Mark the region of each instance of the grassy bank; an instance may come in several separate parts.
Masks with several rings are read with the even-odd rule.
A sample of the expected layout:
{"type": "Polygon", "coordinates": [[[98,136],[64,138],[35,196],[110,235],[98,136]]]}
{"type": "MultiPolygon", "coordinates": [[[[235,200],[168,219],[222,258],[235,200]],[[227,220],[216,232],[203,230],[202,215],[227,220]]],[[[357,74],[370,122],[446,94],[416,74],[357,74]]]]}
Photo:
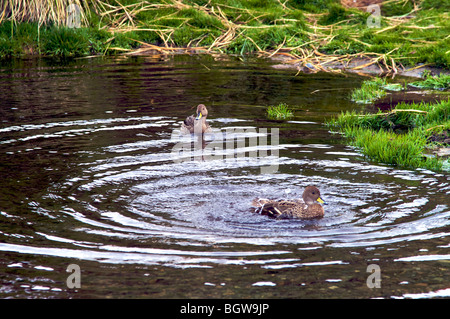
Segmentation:
{"type": "MultiPolygon", "coordinates": [[[[339,0],[316,0],[312,1],[294,0],[283,1],[273,0],[166,0],[148,1],[126,0],[93,0],[85,7],[84,27],[77,29],[68,29],[57,19],[53,21],[42,21],[38,15],[24,14],[20,22],[11,11],[6,9],[0,27],[0,58],[18,57],[29,54],[37,54],[60,57],[71,57],[104,54],[112,54],[147,49],[169,52],[172,47],[189,48],[198,52],[220,52],[230,54],[241,54],[256,53],[267,56],[286,55],[298,59],[302,64],[314,63],[314,59],[321,58],[321,64],[336,60],[336,56],[344,56],[347,60],[362,54],[370,58],[372,63],[380,64],[394,70],[403,66],[411,66],[424,63],[446,68],[450,67],[450,25],[448,1],[434,0],[413,1],[407,0],[386,1],[381,7],[382,17],[378,28],[370,28],[367,22],[371,15],[363,10],[344,7],[339,0]]],[[[40,2],[35,0],[28,3],[40,2]]]]}
{"type": "Polygon", "coordinates": [[[450,164],[448,159],[438,156],[438,150],[444,147],[449,147],[450,125],[450,100],[434,104],[428,103],[412,104],[400,103],[393,109],[387,112],[378,112],[374,114],[358,114],[354,112],[342,113],[338,118],[332,119],[327,123],[329,127],[340,132],[355,146],[371,159],[384,163],[407,168],[425,168],[437,171],[442,170],[450,171],[450,164]]]}

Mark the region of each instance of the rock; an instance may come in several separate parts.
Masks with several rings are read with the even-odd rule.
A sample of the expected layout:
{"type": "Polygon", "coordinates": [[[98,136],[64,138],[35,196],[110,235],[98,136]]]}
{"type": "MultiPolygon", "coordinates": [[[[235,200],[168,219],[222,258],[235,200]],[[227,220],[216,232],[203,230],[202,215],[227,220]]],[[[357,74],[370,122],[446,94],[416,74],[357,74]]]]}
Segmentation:
{"type": "Polygon", "coordinates": [[[450,156],[450,148],[440,148],[439,150],[438,148],[437,154],[438,156],[443,157],[450,156]]]}

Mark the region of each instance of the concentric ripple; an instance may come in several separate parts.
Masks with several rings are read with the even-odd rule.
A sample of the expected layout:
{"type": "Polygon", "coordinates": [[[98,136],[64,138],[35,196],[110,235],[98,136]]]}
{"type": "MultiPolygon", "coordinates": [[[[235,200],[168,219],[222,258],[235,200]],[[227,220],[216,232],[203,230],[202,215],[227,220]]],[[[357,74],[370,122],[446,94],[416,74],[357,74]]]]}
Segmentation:
{"type": "MultiPolygon", "coordinates": [[[[450,193],[450,186],[440,179],[444,176],[426,171],[413,172],[361,162],[356,151],[346,148],[336,151],[334,146],[325,144],[280,144],[272,147],[267,157],[240,157],[236,155],[248,153],[248,146],[227,150],[220,149],[216,159],[206,160],[201,155],[206,149],[194,149],[194,136],[181,137],[192,146],[192,157],[187,158],[183,153],[178,159],[171,150],[178,141],[168,137],[165,131],[176,130],[179,123],[174,118],[144,117],[100,122],[73,123],[67,126],[78,126],[77,131],[87,134],[111,130],[138,130],[142,128],[157,127],[162,129],[153,136],[144,135],[138,141],[108,145],[97,151],[102,157],[95,160],[78,163],[81,169],[76,176],[69,176],[43,197],[61,205],[59,210],[53,211],[36,201],[29,204],[32,210],[51,218],[64,219],[68,225],[76,221],[69,229],[73,232],[88,234],[94,241],[77,240],[68,236],[55,236],[43,231],[36,234],[52,242],[64,244],[65,248],[32,248],[27,246],[2,244],[0,249],[117,263],[142,263],[170,265],[177,267],[204,267],[211,264],[262,263],[259,259],[265,254],[264,264],[296,264],[300,260],[282,257],[290,251],[270,249],[269,245],[292,244],[306,248],[319,245],[334,247],[365,247],[448,236],[440,230],[449,225],[450,210],[446,204],[435,204],[432,196],[450,193]],[[301,196],[302,187],[309,184],[319,185],[327,202],[325,219],[312,221],[268,219],[251,211],[251,199],[260,196],[271,198],[296,198],[301,196]],[[271,174],[260,174],[260,166],[271,166],[279,168],[271,174]],[[236,244],[246,244],[241,250],[229,249],[236,244]],[[168,249],[147,247],[155,244],[159,247],[169,245],[168,249]],[[269,156],[276,148],[280,156],[269,156]],[[226,157],[227,152],[234,152],[236,157],[226,157]],[[211,244],[222,248],[210,250],[211,244]],[[137,122],[129,126],[129,121],[137,122]]],[[[45,137],[40,131],[49,127],[65,127],[65,122],[43,127],[9,128],[19,131],[29,130],[43,136],[29,135],[41,139],[55,138],[74,134],[74,128],[45,137]]],[[[253,135],[244,133],[229,137],[234,142],[240,139],[247,142],[253,135]]],[[[256,154],[267,146],[255,146],[256,154]]],[[[230,127],[222,126],[222,132],[230,127]]]]}
{"type": "MultiPolygon", "coordinates": [[[[148,99],[149,107],[138,94],[110,89],[106,104],[100,93],[107,89],[86,86],[87,94],[95,95],[99,106],[91,101],[78,113],[48,116],[50,105],[40,102],[45,111],[41,117],[19,111],[15,105],[0,127],[1,161],[5,167],[0,216],[2,222],[0,251],[31,255],[41,255],[113,264],[137,264],[189,268],[213,268],[219,265],[253,265],[272,270],[306,267],[320,267],[350,265],[344,254],[362,249],[410,247],[407,251],[395,257],[395,262],[423,261],[449,259],[447,242],[450,234],[450,184],[447,175],[424,170],[406,170],[367,161],[357,150],[347,146],[324,127],[320,106],[313,112],[308,105],[310,99],[295,100],[304,89],[302,82],[289,78],[285,91],[293,90],[291,98],[301,116],[291,121],[274,122],[265,120],[264,108],[251,91],[239,89],[234,80],[243,75],[233,67],[219,66],[230,78],[229,82],[216,84],[222,95],[230,94],[237,100],[205,103],[211,106],[209,121],[214,130],[201,141],[193,136],[182,136],[179,131],[182,120],[190,111],[185,100],[177,101],[171,94],[182,89],[190,102],[209,83],[198,82],[193,93],[159,69],[152,74],[152,65],[136,65],[149,72],[143,82],[155,77],[161,81],[161,87],[146,88],[141,82],[139,92],[148,99]],[[302,189],[309,184],[317,185],[327,203],[324,219],[307,221],[270,219],[253,212],[250,203],[256,197],[293,199],[301,197],[302,189]],[[417,255],[416,242],[438,249],[429,254],[417,255]],[[326,249],[333,252],[324,259],[320,252],[326,249]],[[163,86],[173,86],[169,92],[163,86]],[[244,93],[236,97],[234,91],[244,93]],[[110,101],[119,101],[112,107],[110,101]]],[[[106,65],[96,74],[91,74],[95,81],[104,80],[106,87],[121,77],[116,65],[106,65]]],[[[278,72],[273,77],[269,71],[266,80],[274,85],[285,85],[278,80],[286,75],[278,72]]],[[[260,88],[260,94],[269,99],[275,92],[269,86],[260,88]]],[[[332,115],[340,112],[342,107],[324,106],[332,115]]],[[[190,78],[191,72],[175,71],[173,75],[190,78]]],[[[311,78],[314,89],[323,81],[311,78]]],[[[79,84],[81,73],[71,79],[79,84]]],[[[5,79],[0,77],[0,85],[5,86],[5,79]]],[[[54,73],[49,80],[59,80],[54,73]]],[[[63,106],[53,103],[54,108],[63,106]]]]}

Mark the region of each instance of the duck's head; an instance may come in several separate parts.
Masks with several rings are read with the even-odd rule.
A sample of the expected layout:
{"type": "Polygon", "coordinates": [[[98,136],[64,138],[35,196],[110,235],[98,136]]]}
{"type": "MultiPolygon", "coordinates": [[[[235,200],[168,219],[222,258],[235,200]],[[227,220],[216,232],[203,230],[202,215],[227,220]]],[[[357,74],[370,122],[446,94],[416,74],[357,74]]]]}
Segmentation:
{"type": "Polygon", "coordinates": [[[321,199],[320,194],[320,192],[318,188],[314,186],[307,186],[304,191],[302,196],[303,200],[307,205],[311,205],[318,202],[322,204],[327,204],[321,199]]]}
{"type": "Polygon", "coordinates": [[[208,114],[208,111],[205,105],[203,104],[199,104],[197,107],[196,116],[196,120],[200,120],[203,116],[204,117],[206,118],[208,114]]]}

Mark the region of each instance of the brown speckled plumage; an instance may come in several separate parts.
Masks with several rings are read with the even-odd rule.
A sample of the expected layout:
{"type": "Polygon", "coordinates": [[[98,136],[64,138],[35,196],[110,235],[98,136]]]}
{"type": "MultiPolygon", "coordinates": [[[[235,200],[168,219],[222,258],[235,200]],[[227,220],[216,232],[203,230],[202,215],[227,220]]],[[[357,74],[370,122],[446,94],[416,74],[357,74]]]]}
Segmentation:
{"type": "Polygon", "coordinates": [[[208,110],[204,104],[199,104],[195,115],[192,115],[186,118],[182,124],[181,128],[181,132],[184,134],[194,133],[198,134],[211,132],[211,128],[206,120],[208,114],[208,110]]]}
{"type": "Polygon", "coordinates": [[[318,202],[324,203],[320,196],[320,191],[314,186],[307,186],[302,195],[303,200],[280,200],[258,199],[253,199],[252,206],[256,207],[255,212],[275,218],[296,218],[305,219],[322,218],[324,215],[324,209],[318,202]]]}

